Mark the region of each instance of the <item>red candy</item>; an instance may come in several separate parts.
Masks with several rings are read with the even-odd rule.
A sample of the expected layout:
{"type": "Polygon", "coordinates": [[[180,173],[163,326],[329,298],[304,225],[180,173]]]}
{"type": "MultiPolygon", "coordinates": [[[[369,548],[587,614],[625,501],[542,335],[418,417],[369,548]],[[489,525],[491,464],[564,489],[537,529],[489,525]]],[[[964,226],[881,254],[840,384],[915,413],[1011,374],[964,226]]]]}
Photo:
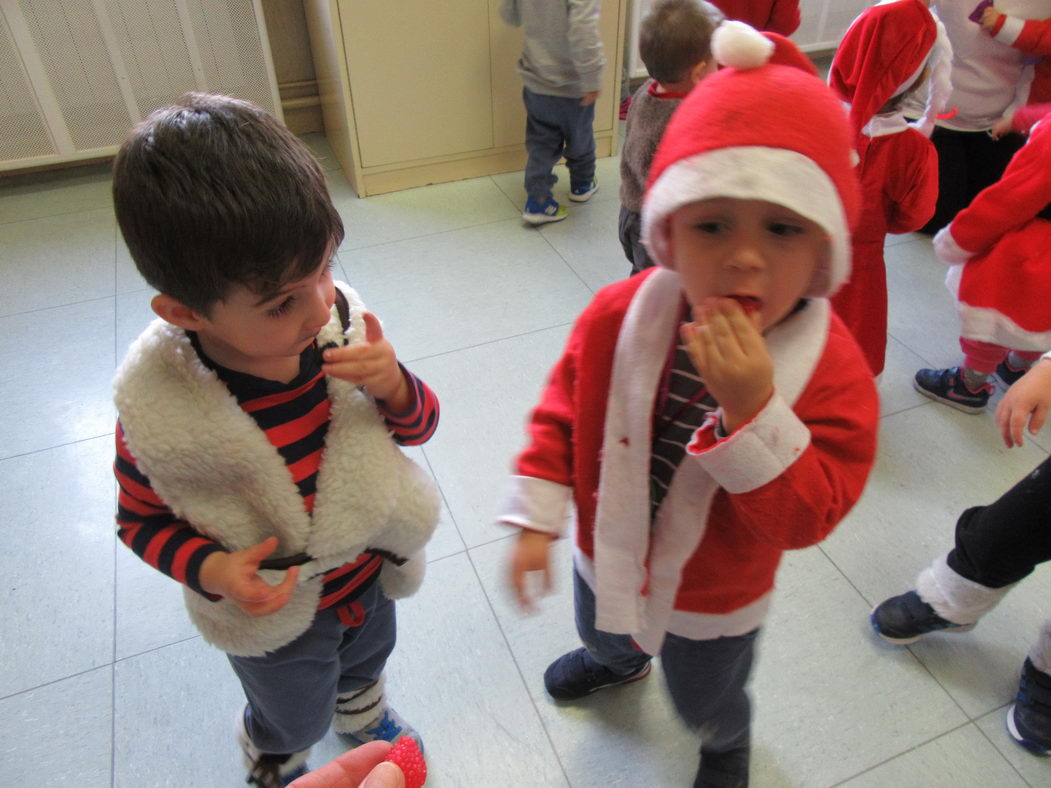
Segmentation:
{"type": "Polygon", "coordinates": [[[732,295],[728,297],[738,302],[747,315],[748,314],[759,311],[761,307],[761,302],[757,297],[745,295],[732,295]]]}
{"type": "Polygon", "coordinates": [[[425,760],[415,740],[407,736],[402,736],[391,748],[385,760],[396,764],[401,770],[405,777],[406,788],[422,788],[426,780],[427,772],[425,760]]]}

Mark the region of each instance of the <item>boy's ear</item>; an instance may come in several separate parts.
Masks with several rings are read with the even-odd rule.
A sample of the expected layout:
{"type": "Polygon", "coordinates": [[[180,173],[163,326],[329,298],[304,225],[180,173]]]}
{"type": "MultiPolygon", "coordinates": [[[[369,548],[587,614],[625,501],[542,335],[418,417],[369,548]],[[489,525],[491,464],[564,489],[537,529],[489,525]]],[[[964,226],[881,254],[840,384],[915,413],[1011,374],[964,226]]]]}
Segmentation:
{"type": "Polygon", "coordinates": [[[701,61],[694,66],[690,72],[690,80],[694,86],[716,70],[717,65],[713,54],[706,60],[701,61]]]}
{"type": "Polygon", "coordinates": [[[166,321],[183,329],[195,331],[200,330],[207,322],[204,317],[170,296],[163,294],[158,294],[151,300],[151,308],[157,315],[166,321]]]}

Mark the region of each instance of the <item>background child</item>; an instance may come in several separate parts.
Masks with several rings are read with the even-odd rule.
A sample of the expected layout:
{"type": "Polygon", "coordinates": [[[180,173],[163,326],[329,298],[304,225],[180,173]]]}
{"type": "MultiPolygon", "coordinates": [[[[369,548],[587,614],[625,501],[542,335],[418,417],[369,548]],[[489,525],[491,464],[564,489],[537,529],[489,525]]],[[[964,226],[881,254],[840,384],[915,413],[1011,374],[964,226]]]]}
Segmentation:
{"type": "MultiPolygon", "coordinates": [[[[1051,165],[1051,128],[1045,116],[1032,127],[1027,144],[1013,157],[1002,179],[979,194],[975,201],[935,236],[934,249],[939,258],[950,265],[947,284],[956,297],[961,326],[960,343],[965,358],[961,366],[944,369],[921,369],[915,374],[914,387],[925,395],[966,413],[982,413],[993,390],[986,380],[995,372],[1007,386],[1016,381],[1039,355],[1051,347],[1051,220],[1046,206],[1051,202],[1051,180],[1046,176],[1051,165]]],[[[1043,105],[1044,114],[1051,105],[1043,105]]]]}
{"type": "Polygon", "coordinates": [[[704,0],[664,0],[652,8],[640,26],[639,51],[650,77],[635,93],[627,117],[625,135],[621,156],[621,171],[619,237],[633,274],[654,265],[640,240],[642,199],[652,158],[670,117],[693,86],[716,69],[710,48],[711,35],[723,17],[717,8],[704,0]]]}
{"type": "Polygon", "coordinates": [[[146,562],[182,583],[189,615],[206,640],[225,651],[249,699],[238,724],[250,781],[267,787],[285,784],[303,771],[307,752],[332,723],[355,744],[416,734],[384,701],[383,668],[396,640],[393,597],[411,594],[423,579],[422,549],[437,522],[437,496],[431,479],[394,446],[426,441],[437,423],[437,401],[424,384],[401,367],[378,322],[348,286],[333,284],[330,259],[343,237],[343,224],[330,201],[322,171],[304,145],[274,119],[248,101],[191,93],[179,105],[156,111],[130,134],[114,161],[114,204],[123,236],[140,273],[159,293],[151,303],[159,316],[129,349],[115,379],[119,537],[146,562]]]}
{"type": "MultiPolygon", "coordinates": [[[[883,639],[903,646],[933,632],[965,632],[973,629],[981,617],[994,608],[1013,586],[1031,573],[1036,566],[1051,559],[1051,531],[1048,527],[1048,516],[1051,511],[1051,459],[1047,460],[991,505],[968,508],[960,517],[955,528],[955,549],[937,559],[919,575],[916,589],[883,601],[871,612],[871,625],[883,639]]],[[[1038,756],[1051,753],[1051,621],[1046,622],[1024,663],[1016,701],[1007,712],[1007,728],[1014,739],[1038,756]]],[[[1035,435],[1045,423],[1051,402],[1051,353],[1047,355],[1010,388],[997,408],[996,419],[1007,447],[1022,445],[1022,432],[1028,421],[1030,433],[1035,435]]]]}
{"type": "Polygon", "coordinates": [[[598,27],[600,0],[501,0],[501,17],[510,25],[523,28],[525,46],[517,69],[524,82],[523,95],[527,116],[526,143],[528,158],[525,174],[526,202],[522,216],[531,225],[559,221],[566,217],[566,212],[552,196],[551,188],[557,180],[551,169],[564,155],[570,175],[569,200],[585,203],[597,189],[595,178],[594,105],[601,87],[602,71],[605,64],[598,27]]]}
{"type": "Polygon", "coordinates": [[[850,134],[840,103],[817,77],[792,67],[764,63],[774,45],[744,24],[721,24],[712,41],[716,59],[729,66],[698,84],[672,118],[655,157],[643,209],[643,238],[659,267],[601,290],[578,320],[529,424],[530,445],[518,458],[500,521],[521,527],[512,558],[511,579],[522,605],[530,605],[533,571],[547,580],[549,541],[560,533],[570,499],[576,506],[575,600],[577,626],[584,646],[553,661],[544,676],[551,697],[565,701],[648,675],[652,656],[660,655],[668,688],[679,714],[702,739],[697,785],[746,785],[750,748],[750,703],[746,690],[758,628],[767,611],[782,550],[809,546],[825,537],[859,497],[874,458],[877,394],[859,349],[824,299],[849,275],[849,222],[857,215],[857,187],[850,160],[850,134]]]}
{"type": "Polygon", "coordinates": [[[728,19],[742,21],[759,30],[774,32],[784,36],[789,36],[796,31],[800,24],[799,0],[714,0],[715,4],[722,10],[728,19]]]}
{"type": "MultiPolygon", "coordinates": [[[[937,198],[937,153],[928,139],[904,120],[902,101],[926,79],[932,58],[937,60],[938,25],[922,0],[900,0],[868,8],[852,23],[835,54],[829,74],[829,84],[844,102],[850,103],[850,117],[859,159],[857,170],[862,192],[861,220],[852,237],[852,270],[850,280],[832,299],[833,307],[858,341],[875,376],[883,371],[887,338],[887,290],[884,246],[886,233],[908,233],[923,227],[933,214],[937,198]]],[[[947,56],[937,62],[947,77],[949,61],[947,56]]]]}

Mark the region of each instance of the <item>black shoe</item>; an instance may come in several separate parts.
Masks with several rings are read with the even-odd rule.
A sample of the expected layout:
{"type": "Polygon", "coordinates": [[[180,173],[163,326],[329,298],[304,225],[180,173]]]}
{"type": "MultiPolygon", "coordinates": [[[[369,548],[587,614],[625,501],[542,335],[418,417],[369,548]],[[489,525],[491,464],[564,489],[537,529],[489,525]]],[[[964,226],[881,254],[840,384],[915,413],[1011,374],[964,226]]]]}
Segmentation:
{"type": "Polygon", "coordinates": [[[749,780],[750,747],[745,747],[723,753],[706,753],[702,751],[700,767],[693,784],[693,788],[747,788],[749,780]]]}
{"type": "Polygon", "coordinates": [[[973,629],[975,624],[963,625],[956,624],[939,616],[929,604],[923,602],[914,589],[904,594],[889,598],[875,607],[870,614],[870,620],[873,630],[886,641],[900,645],[905,645],[915,642],[925,635],[934,632],[965,632],[973,629]]]}
{"type": "Polygon", "coordinates": [[[1027,366],[1016,368],[1011,365],[1009,359],[1006,359],[996,366],[996,376],[1006,389],[1011,386],[1027,373],[1031,367],[1027,366]]]}
{"type": "Polygon", "coordinates": [[[644,664],[628,675],[618,674],[597,663],[585,648],[582,647],[563,655],[550,664],[544,674],[545,687],[553,699],[560,700],[572,700],[584,697],[598,690],[639,680],[648,675],[652,669],[649,658],[644,664]]]}
{"type": "Polygon", "coordinates": [[[944,369],[922,369],[917,372],[914,379],[914,388],[923,395],[966,413],[976,414],[984,411],[994,388],[988,384],[982,385],[978,391],[971,391],[963,381],[960,366],[944,369]]]}
{"type": "Polygon", "coordinates": [[[1047,756],[1051,747],[1051,676],[1037,669],[1027,657],[1022,670],[1016,702],[1007,712],[1006,722],[1009,733],[1017,742],[1035,755],[1047,756]]]}

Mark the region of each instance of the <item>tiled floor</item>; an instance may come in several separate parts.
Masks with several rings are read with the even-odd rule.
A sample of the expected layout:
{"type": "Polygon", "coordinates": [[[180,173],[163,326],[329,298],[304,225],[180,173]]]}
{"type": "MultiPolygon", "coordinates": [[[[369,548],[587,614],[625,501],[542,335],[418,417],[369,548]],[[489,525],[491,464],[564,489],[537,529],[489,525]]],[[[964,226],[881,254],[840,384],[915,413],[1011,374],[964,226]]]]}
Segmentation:
{"type": "MultiPolygon", "coordinates": [[[[548,660],[574,645],[567,543],[558,544],[559,584],[536,616],[522,617],[509,600],[504,581],[508,531],[491,524],[508,461],[522,443],[522,422],[575,317],[595,290],[627,271],[616,237],[618,161],[599,162],[601,189],[590,204],[572,207],[569,221],[538,230],[522,226],[519,173],[356,200],[320,136],[308,140],[324,160],[348,234],[339,256],[342,272],[383,319],[399,353],[441,395],[442,427],[429,445],[411,452],[439,480],[445,504],[424,590],[400,606],[401,641],[389,668],[391,696],[427,739],[432,786],[448,788],[523,786],[686,786],[696,766],[694,744],[674,718],[658,677],[572,705],[558,706],[544,695],[541,674],[548,660]]],[[[0,519],[0,754],[0,785],[234,786],[244,783],[231,732],[241,693],[221,654],[203,643],[185,619],[179,589],[117,544],[113,534],[112,428],[109,379],[126,346],[150,317],[147,292],[116,232],[104,166],[7,181],[0,188],[0,519]]],[[[1051,431],[1013,452],[1001,448],[989,413],[973,418],[930,403],[911,390],[910,377],[919,365],[947,365],[958,356],[954,312],[926,238],[902,237],[888,242],[892,324],[879,461],[863,501],[824,545],[788,556],[755,673],[755,786],[1051,786],[1051,764],[1029,756],[1008,738],[1001,723],[1028,645],[1049,608],[1051,573],[1039,569],[971,634],[932,638],[909,649],[881,646],[867,628],[872,604],[909,586],[922,565],[949,546],[955,517],[964,506],[990,501],[1047,455],[1051,431]]],[[[332,736],[318,745],[316,764],[341,749],[332,736]]]]}

